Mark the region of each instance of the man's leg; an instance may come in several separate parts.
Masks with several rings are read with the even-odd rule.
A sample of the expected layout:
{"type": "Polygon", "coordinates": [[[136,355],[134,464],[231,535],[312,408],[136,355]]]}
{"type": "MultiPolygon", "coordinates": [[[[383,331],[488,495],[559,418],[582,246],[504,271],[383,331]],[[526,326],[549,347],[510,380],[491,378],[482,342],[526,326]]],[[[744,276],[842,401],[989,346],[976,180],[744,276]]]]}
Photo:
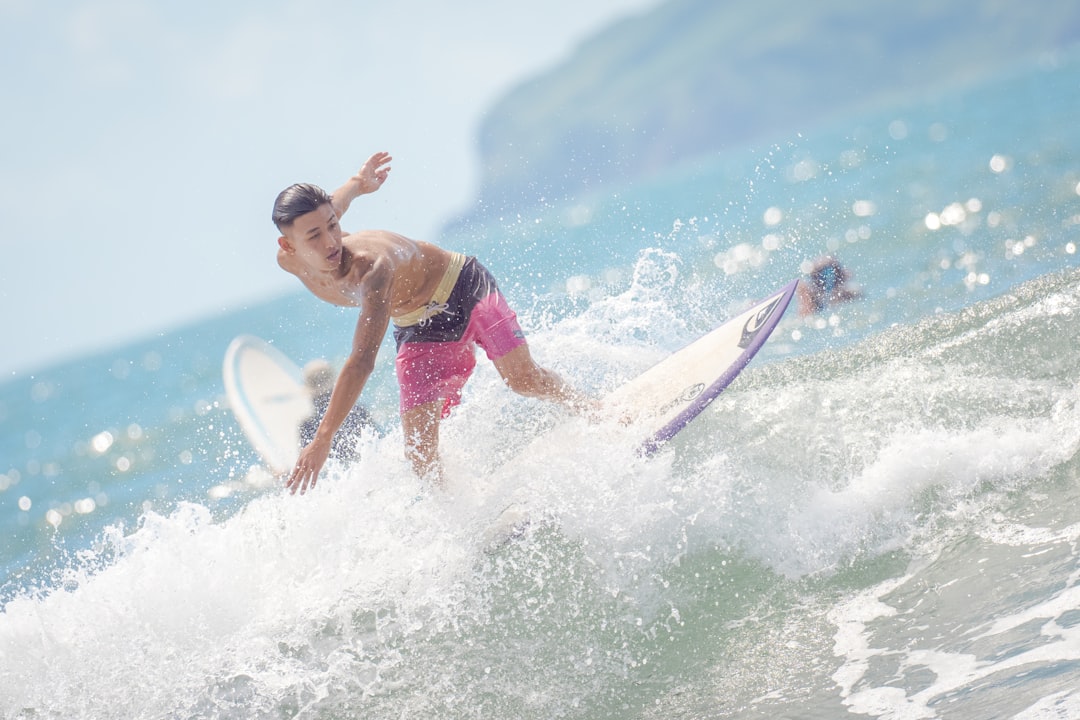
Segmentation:
{"type": "Polygon", "coordinates": [[[438,452],[439,434],[439,424],[444,401],[441,399],[412,408],[401,415],[404,434],[406,456],[411,463],[415,473],[420,477],[426,479],[439,486],[443,484],[442,470],[438,452]]]}
{"type": "Polygon", "coordinates": [[[573,410],[580,411],[587,408],[588,403],[554,372],[540,366],[533,360],[527,344],[522,344],[492,362],[507,385],[515,392],[525,396],[542,398],[559,402],[573,410]]]}

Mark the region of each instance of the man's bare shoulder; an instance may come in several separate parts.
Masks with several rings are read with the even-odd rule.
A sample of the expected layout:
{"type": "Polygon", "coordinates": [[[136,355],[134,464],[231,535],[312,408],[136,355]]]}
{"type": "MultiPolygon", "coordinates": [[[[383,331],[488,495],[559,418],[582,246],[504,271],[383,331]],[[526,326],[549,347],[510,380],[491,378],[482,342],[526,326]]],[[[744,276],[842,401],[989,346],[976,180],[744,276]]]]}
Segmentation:
{"type": "Polygon", "coordinates": [[[411,268],[414,272],[422,266],[443,266],[451,254],[444,249],[427,242],[415,240],[391,231],[379,230],[363,230],[349,234],[343,238],[343,244],[356,258],[366,258],[372,262],[376,259],[383,258],[396,268],[411,268]]]}
{"type": "Polygon", "coordinates": [[[414,240],[393,232],[381,230],[366,230],[350,234],[343,239],[343,244],[353,256],[352,265],[349,273],[351,284],[363,282],[368,285],[387,283],[392,286],[391,295],[394,312],[408,312],[427,302],[448,266],[451,254],[444,249],[430,243],[414,240]]]}
{"type": "Polygon", "coordinates": [[[427,244],[388,230],[370,229],[365,229],[345,234],[342,241],[357,253],[363,249],[375,254],[387,253],[402,248],[412,248],[427,244]]]}

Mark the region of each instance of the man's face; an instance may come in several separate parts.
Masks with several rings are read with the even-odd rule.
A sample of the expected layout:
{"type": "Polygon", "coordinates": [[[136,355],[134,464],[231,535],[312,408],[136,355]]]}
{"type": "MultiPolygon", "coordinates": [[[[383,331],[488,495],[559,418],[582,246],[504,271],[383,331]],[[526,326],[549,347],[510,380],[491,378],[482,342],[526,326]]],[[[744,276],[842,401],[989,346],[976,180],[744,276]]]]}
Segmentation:
{"type": "Polygon", "coordinates": [[[342,232],[335,212],[329,203],[325,203],[315,210],[300,216],[284,232],[282,247],[291,252],[303,263],[313,271],[320,272],[331,272],[338,269],[342,261],[342,232]]]}

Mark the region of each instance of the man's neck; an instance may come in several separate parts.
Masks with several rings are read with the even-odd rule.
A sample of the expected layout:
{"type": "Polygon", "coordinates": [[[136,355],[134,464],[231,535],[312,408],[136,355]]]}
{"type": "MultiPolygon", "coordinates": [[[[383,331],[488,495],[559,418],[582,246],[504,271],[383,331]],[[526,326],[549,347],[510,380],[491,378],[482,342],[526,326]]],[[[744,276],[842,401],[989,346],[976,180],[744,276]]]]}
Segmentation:
{"type": "Polygon", "coordinates": [[[341,253],[341,259],[338,268],[332,273],[336,279],[341,279],[347,276],[352,267],[353,255],[349,249],[343,245],[341,253]]]}

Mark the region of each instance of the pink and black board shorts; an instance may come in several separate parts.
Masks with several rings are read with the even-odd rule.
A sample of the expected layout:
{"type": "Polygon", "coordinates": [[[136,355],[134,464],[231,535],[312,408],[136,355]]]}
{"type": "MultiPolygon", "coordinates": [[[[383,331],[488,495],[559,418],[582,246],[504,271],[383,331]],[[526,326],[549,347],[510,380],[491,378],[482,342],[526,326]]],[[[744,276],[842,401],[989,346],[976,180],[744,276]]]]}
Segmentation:
{"type": "Polygon", "coordinates": [[[413,408],[439,400],[443,400],[442,417],[447,417],[452,407],[460,402],[462,389],[475,367],[474,346],[479,345],[491,360],[496,360],[526,342],[514,312],[508,305],[490,272],[473,257],[464,258],[454,286],[444,303],[434,299],[416,322],[402,326],[395,321],[394,336],[397,347],[396,370],[400,388],[400,410],[402,414],[413,408]]]}

